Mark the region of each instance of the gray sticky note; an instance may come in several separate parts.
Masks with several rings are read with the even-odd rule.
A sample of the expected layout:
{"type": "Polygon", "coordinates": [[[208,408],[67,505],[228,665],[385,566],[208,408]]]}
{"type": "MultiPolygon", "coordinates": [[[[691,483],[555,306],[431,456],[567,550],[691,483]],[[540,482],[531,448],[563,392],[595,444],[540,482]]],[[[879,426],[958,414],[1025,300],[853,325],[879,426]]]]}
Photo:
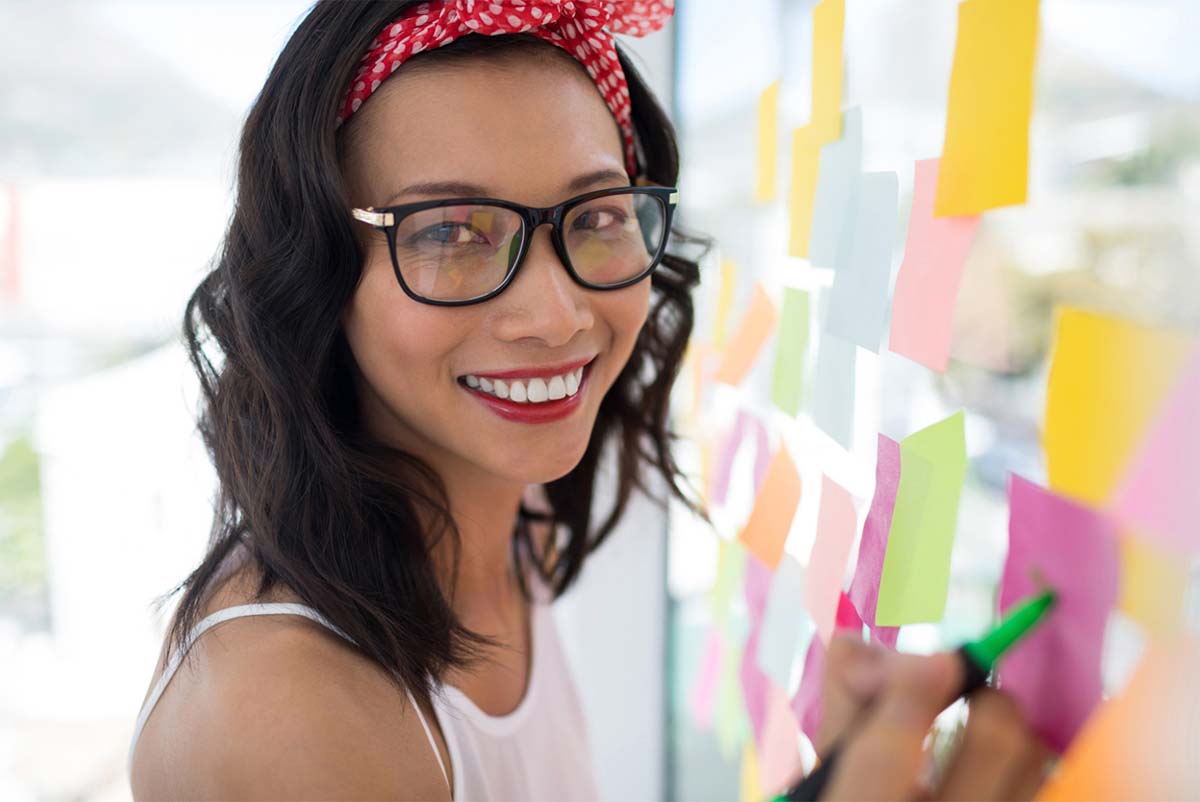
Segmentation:
{"type": "Polygon", "coordinates": [[[816,425],[848,450],[853,449],[853,435],[855,388],[856,345],[824,331],[820,339],[814,383],[813,418],[816,425]]]}
{"type": "Polygon", "coordinates": [[[814,194],[808,259],[814,267],[835,268],[841,241],[848,236],[848,223],[852,213],[852,202],[862,163],[862,137],[861,108],[853,107],[843,113],[843,133],[841,139],[822,146],[819,159],[817,182],[814,194]]]}

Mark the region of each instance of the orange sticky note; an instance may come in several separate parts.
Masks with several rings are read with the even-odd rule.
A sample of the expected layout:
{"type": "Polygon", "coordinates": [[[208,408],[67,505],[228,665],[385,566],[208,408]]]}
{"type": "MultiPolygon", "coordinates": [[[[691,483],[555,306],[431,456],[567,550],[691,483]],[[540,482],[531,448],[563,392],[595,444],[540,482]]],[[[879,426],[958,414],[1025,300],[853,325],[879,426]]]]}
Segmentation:
{"type": "Polygon", "coordinates": [[[720,364],[714,377],[715,381],[733,385],[739,384],[746,376],[754,360],[761,350],[767,338],[776,326],[778,313],[773,303],[759,282],[755,287],[750,303],[740,323],[739,327],[722,353],[720,364]]]}
{"type": "Polygon", "coordinates": [[[810,125],[794,129],[792,136],[791,159],[791,176],[788,198],[789,241],[788,254],[795,257],[808,258],[816,186],[818,178],[821,142],[814,133],[814,128],[810,125]]]}
{"type": "Polygon", "coordinates": [[[1038,0],[967,0],[958,6],[958,30],[950,82],[944,143],[934,208],[937,216],[973,215],[988,209],[1025,202],[1027,188],[1029,123],[1032,111],[1033,76],[1038,22],[1038,0]]]}
{"type": "Polygon", "coordinates": [[[749,517],[738,536],[738,541],[774,571],[782,558],[785,544],[799,501],[801,489],[800,476],[785,446],[781,445],[773,456],[749,517]]]}
{"type": "Polygon", "coordinates": [[[1152,640],[1127,687],[1094,712],[1035,799],[1039,802],[1053,802],[1194,799],[1200,787],[1200,735],[1200,682],[1200,639],[1192,636],[1168,640],[1152,640]]]}

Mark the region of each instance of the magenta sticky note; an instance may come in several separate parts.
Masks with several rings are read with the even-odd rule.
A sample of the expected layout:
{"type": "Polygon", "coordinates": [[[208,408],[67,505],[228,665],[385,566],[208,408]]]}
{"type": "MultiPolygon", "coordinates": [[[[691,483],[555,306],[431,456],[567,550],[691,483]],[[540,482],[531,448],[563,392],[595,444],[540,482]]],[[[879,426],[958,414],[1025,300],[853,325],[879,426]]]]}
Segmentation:
{"type": "Polygon", "coordinates": [[[827,643],[834,629],[839,598],[849,556],[857,530],[857,519],[853,498],[842,486],[823,475],[816,537],[814,541],[806,575],[806,606],[812,616],[820,638],[827,643]]]}
{"type": "Polygon", "coordinates": [[[1003,572],[999,596],[1000,612],[1051,587],[1057,594],[1056,604],[1039,624],[999,660],[997,675],[1000,687],[1014,696],[1031,726],[1053,750],[1063,752],[1101,699],[1101,652],[1108,616],[1117,599],[1119,562],[1116,529],[1110,517],[1081,503],[1059,496],[1014,474],[1009,485],[1009,550],[1003,572]]]}
{"type": "Polygon", "coordinates": [[[718,443],[716,451],[716,464],[712,478],[711,497],[719,504],[724,504],[728,492],[733,462],[746,436],[753,436],[755,452],[754,487],[756,492],[765,477],[772,454],[767,430],[762,421],[745,409],[739,409],[733,426],[718,443]]]}
{"type": "Polygon", "coordinates": [[[813,637],[807,652],[799,686],[792,700],[792,709],[800,723],[800,728],[814,744],[820,723],[822,714],[821,694],[824,670],[825,646],[819,637],[813,637]]]}
{"type": "Polygon", "coordinates": [[[1200,346],[1196,346],[1127,467],[1115,491],[1112,510],[1121,521],[1145,536],[1154,538],[1168,548],[1187,553],[1200,552],[1200,346]]]}
{"type": "Polygon", "coordinates": [[[864,524],[855,571],[847,594],[868,627],[873,638],[894,649],[900,627],[878,627],[875,623],[875,614],[887,543],[901,470],[900,444],[882,434],[878,434],[875,492],[864,524]]]}
{"type": "Polygon", "coordinates": [[[914,195],[904,255],[897,277],[893,294],[889,349],[938,371],[945,371],[948,360],[955,304],[964,265],[979,223],[979,216],[934,217],[934,203],[940,159],[926,159],[915,162],[914,195]]]}
{"type": "Polygon", "coordinates": [[[742,653],[739,673],[746,712],[751,724],[752,732],[757,746],[761,746],[767,710],[767,695],[770,679],[758,666],[756,657],[762,630],[757,627],[752,629],[747,639],[742,653]]]}
{"type": "Polygon", "coordinates": [[[839,598],[835,621],[835,630],[851,630],[862,636],[863,621],[845,592],[842,592],[839,598]]]}
{"type": "Polygon", "coordinates": [[[708,731],[712,729],[713,703],[725,649],[724,640],[720,627],[714,624],[710,627],[697,675],[693,685],[689,700],[693,721],[700,731],[708,731]]]}

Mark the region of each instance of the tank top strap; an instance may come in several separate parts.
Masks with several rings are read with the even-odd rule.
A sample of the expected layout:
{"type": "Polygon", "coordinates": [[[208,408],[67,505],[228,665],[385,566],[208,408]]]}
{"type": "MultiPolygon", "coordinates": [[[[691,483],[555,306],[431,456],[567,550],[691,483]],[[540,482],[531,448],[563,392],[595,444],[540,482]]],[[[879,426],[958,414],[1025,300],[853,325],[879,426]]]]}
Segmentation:
{"type": "MultiPolygon", "coordinates": [[[[207,616],[195,625],[189,634],[171,656],[163,672],[143,706],[136,722],[127,757],[126,774],[131,777],[133,756],[137,742],[149,716],[193,643],[205,632],[221,622],[234,618],[257,615],[291,614],[306,617],[326,627],[356,646],[357,642],[318,611],[307,605],[289,602],[272,602],[238,605],[219,610],[207,616]]],[[[410,690],[406,688],[409,699],[417,714],[449,788],[449,778],[440,753],[424,715],[410,690]]]]}

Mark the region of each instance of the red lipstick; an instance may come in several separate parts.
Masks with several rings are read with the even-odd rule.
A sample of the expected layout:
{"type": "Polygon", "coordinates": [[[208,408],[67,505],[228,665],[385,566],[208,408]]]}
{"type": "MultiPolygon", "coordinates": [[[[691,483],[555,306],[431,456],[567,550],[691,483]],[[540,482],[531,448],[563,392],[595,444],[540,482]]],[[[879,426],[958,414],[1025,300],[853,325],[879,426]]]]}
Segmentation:
{"type": "MultiPolygon", "coordinates": [[[[470,388],[462,379],[458,380],[461,387],[501,417],[511,421],[525,423],[545,423],[559,420],[568,417],[581,405],[582,398],[589,385],[593,362],[589,362],[584,366],[579,387],[575,394],[554,401],[520,403],[505,399],[501,399],[478,388],[470,388]]],[[[537,376],[537,372],[531,373],[512,372],[512,376],[537,376]]],[[[556,368],[545,375],[554,375],[565,370],[556,368]]],[[[485,374],[489,379],[493,375],[504,378],[505,374],[485,374]]],[[[578,367],[582,362],[576,362],[573,367],[578,367]]]]}

